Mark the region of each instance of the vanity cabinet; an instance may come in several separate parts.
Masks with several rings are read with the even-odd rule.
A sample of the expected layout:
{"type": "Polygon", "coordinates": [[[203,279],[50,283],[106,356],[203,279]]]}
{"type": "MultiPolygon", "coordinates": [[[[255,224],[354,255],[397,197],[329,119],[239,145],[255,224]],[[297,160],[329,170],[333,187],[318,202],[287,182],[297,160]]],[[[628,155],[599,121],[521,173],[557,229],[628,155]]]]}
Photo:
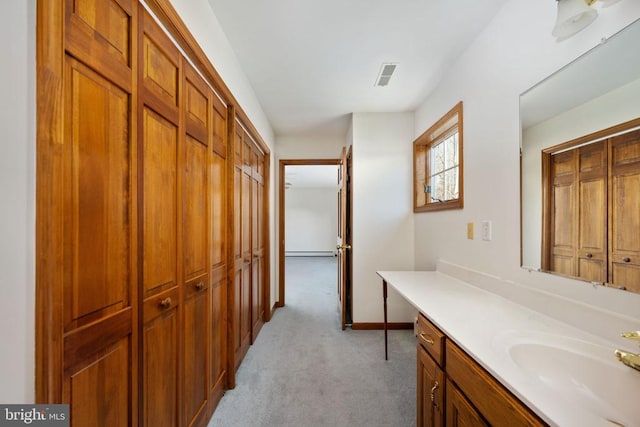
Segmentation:
{"type": "Polygon", "coordinates": [[[424,426],[525,426],[542,426],[547,425],[541,420],[467,354],[449,339],[421,313],[418,317],[417,334],[418,342],[417,371],[417,426],[424,426]]]}

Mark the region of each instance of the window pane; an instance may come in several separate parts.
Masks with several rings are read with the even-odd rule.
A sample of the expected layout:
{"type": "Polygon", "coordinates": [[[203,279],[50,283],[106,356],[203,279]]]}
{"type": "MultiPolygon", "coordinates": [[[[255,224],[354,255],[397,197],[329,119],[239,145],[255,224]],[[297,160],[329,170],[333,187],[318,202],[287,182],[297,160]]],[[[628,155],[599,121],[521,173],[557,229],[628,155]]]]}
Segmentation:
{"type": "Polygon", "coordinates": [[[440,173],[431,177],[431,183],[432,187],[431,200],[428,202],[437,202],[439,198],[439,200],[444,200],[445,188],[444,174],[440,173]]]}
{"type": "Polygon", "coordinates": [[[432,175],[434,175],[444,170],[444,144],[441,142],[436,145],[432,146],[431,151],[431,163],[430,168],[432,175]]]}
{"type": "Polygon", "coordinates": [[[458,134],[456,133],[444,141],[445,149],[445,168],[449,169],[457,165],[458,151],[458,134]]]}
{"type": "Polygon", "coordinates": [[[444,183],[443,188],[444,194],[442,198],[444,200],[458,199],[458,167],[454,168],[449,170],[444,173],[444,183]]]}

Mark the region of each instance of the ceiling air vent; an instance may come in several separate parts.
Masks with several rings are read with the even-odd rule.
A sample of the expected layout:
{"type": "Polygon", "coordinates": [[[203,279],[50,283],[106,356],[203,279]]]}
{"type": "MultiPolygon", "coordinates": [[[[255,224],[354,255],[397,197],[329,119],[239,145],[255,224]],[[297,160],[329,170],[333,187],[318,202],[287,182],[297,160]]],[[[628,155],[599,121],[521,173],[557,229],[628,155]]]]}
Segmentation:
{"type": "Polygon", "coordinates": [[[381,87],[387,86],[398,64],[392,63],[383,63],[379,74],[376,80],[375,86],[383,86],[381,87]]]}

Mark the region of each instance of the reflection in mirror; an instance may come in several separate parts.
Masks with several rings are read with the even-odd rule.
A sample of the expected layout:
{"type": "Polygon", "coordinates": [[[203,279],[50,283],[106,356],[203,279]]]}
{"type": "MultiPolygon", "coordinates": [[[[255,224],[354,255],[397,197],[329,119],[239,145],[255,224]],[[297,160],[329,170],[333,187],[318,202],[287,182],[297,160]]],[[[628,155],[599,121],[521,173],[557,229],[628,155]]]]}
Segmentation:
{"type": "MultiPolygon", "coordinates": [[[[610,234],[613,223],[609,193],[617,181],[608,171],[604,180],[598,184],[603,191],[597,206],[593,198],[587,199],[586,185],[582,185],[580,181],[578,145],[587,145],[583,152],[600,152],[610,164],[616,154],[610,150],[612,133],[629,132],[638,127],[640,115],[640,50],[637,46],[640,35],[640,20],[628,27],[521,95],[520,100],[521,133],[522,255],[522,267],[576,277],[584,280],[607,283],[613,286],[640,292],[640,266],[640,248],[626,247],[612,255],[612,246],[616,246],[616,237],[610,234]],[[575,182],[565,192],[564,204],[574,212],[580,211],[580,204],[601,215],[598,219],[590,219],[591,223],[598,223],[607,230],[602,236],[603,256],[598,261],[606,267],[597,271],[593,268],[595,255],[587,246],[598,246],[581,239],[581,227],[586,228],[588,223],[575,212],[573,220],[564,219],[564,224],[554,223],[555,202],[563,203],[559,190],[554,196],[553,178],[549,175],[553,169],[553,160],[570,157],[572,148],[576,153],[573,165],[575,182]],[[567,253],[557,252],[555,259],[552,246],[568,246],[573,258],[566,258],[567,253]],[[553,242],[553,235],[564,235],[565,242],[553,242]],[[601,151],[593,149],[599,140],[604,147],[601,151]],[[619,270],[615,261],[620,261],[626,270],[619,270]],[[547,167],[543,175],[543,160],[546,156],[547,167]],[[620,282],[634,282],[631,287],[620,282]],[[561,152],[566,152],[561,156],[553,157],[561,152]],[[611,277],[615,274],[618,280],[611,277]]],[[[640,171],[622,187],[623,194],[633,188],[636,195],[629,211],[615,213],[618,223],[624,223],[626,236],[634,236],[635,245],[640,245],[640,204],[638,190],[640,186],[640,171]]],[[[631,144],[625,150],[632,158],[636,156],[640,167],[640,144],[631,144]]]]}

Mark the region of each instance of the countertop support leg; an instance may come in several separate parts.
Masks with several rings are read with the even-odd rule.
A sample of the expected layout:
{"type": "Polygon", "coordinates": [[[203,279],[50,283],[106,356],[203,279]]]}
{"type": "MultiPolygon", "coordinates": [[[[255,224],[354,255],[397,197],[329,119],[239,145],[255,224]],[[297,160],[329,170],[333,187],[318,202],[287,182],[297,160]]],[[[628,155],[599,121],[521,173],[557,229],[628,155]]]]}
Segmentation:
{"type": "Polygon", "coordinates": [[[383,280],[383,297],[384,319],[384,333],[385,355],[385,360],[388,360],[388,334],[387,311],[387,284],[386,280],[383,280]]]}

